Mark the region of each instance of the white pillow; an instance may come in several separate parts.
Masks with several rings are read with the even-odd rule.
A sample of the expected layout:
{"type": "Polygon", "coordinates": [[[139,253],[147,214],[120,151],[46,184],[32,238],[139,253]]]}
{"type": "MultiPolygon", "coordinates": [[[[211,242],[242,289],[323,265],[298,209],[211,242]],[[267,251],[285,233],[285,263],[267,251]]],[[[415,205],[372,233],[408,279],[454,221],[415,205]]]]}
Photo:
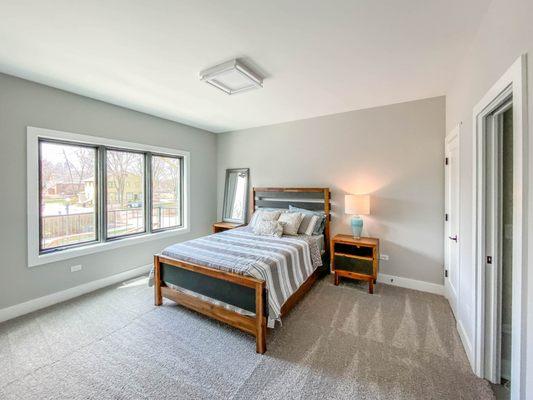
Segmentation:
{"type": "Polygon", "coordinates": [[[263,220],[256,223],[253,228],[253,233],[257,235],[266,236],[272,236],[281,237],[283,233],[283,226],[281,222],[275,221],[267,221],[263,220]]]}
{"type": "Polygon", "coordinates": [[[301,223],[303,218],[303,214],[298,212],[292,213],[282,213],[279,217],[278,222],[283,223],[283,234],[290,235],[298,235],[298,229],[301,223]]]}
{"type": "Polygon", "coordinates": [[[281,213],[281,211],[268,211],[258,210],[256,211],[255,211],[250,221],[249,226],[254,227],[258,222],[263,221],[277,221],[281,213]]]}

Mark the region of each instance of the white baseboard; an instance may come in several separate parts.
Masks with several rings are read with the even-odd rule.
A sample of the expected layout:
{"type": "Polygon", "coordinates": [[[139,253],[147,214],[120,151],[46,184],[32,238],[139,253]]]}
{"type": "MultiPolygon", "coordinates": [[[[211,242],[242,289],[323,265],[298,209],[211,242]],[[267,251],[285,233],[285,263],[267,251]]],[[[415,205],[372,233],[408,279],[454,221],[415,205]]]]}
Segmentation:
{"type": "Polygon", "coordinates": [[[471,343],[461,322],[457,320],[457,330],[467,356],[468,360],[473,371],[475,370],[474,365],[474,358],[473,351],[471,343]]]}
{"type": "MultiPolygon", "coordinates": [[[[149,264],[101,279],[38,298],[22,303],[2,309],[0,309],[0,322],[15,318],[38,310],[82,295],[110,285],[118,283],[125,280],[130,279],[149,272],[153,265],[149,264]]],[[[444,291],[442,285],[400,277],[390,275],[378,274],[378,282],[387,284],[436,294],[443,295],[444,291]]]]}
{"type": "Polygon", "coordinates": [[[383,274],[379,273],[377,281],[380,283],[411,289],[427,292],[440,295],[444,295],[444,286],[438,284],[422,281],[401,277],[383,274]]]}
{"type": "Polygon", "coordinates": [[[112,275],[108,277],[93,281],[58,292],[34,299],[12,306],[0,310],[0,322],[15,318],[22,315],[27,314],[52,305],[69,300],[82,295],[99,289],[111,285],[136,277],[149,272],[152,266],[151,264],[139,267],[118,274],[112,275]]]}

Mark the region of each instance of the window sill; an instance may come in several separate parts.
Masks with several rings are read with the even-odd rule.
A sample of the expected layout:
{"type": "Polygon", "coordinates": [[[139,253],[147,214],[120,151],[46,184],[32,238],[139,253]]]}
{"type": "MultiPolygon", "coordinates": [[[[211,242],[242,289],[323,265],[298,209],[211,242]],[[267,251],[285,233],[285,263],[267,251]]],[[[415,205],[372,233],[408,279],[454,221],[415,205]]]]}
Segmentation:
{"type": "Polygon", "coordinates": [[[188,227],[179,228],[153,233],[134,236],[102,243],[98,243],[76,248],[67,249],[52,253],[38,255],[33,253],[28,255],[28,266],[31,267],[42,265],[58,261],[65,260],[82,256],[101,252],[132,245],[184,234],[191,231],[188,227]]]}

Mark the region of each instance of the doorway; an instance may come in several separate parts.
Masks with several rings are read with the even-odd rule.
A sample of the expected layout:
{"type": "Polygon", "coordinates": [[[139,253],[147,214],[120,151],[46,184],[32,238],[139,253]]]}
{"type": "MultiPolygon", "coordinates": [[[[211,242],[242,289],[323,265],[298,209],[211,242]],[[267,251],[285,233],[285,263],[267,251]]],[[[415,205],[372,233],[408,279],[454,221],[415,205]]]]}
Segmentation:
{"type": "Polygon", "coordinates": [[[523,249],[527,246],[527,217],[522,206],[527,204],[527,184],[524,175],[525,168],[524,145],[527,141],[527,119],[525,74],[526,58],[522,55],[489,91],[474,109],[474,206],[473,221],[474,231],[473,252],[475,264],[475,287],[474,294],[476,302],[473,365],[475,374],[499,385],[503,377],[511,381],[510,398],[516,400],[524,398],[524,359],[522,352],[525,327],[522,323],[525,310],[522,299],[526,262],[523,249]]]}
{"type": "Polygon", "coordinates": [[[513,213],[513,114],[512,107],[505,111],[501,117],[502,135],[501,202],[501,222],[500,235],[499,239],[502,253],[500,271],[500,298],[499,302],[500,310],[500,320],[498,325],[499,341],[498,357],[499,356],[500,373],[499,382],[508,388],[511,381],[512,335],[512,270],[513,266],[512,259],[513,239],[512,235],[513,213]]]}
{"type": "Polygon", "coordinates": [[[486,254],[485,297],[486,301],[485,312],[485,357],[484,377],[494,385],[501,385],[495,388],[501,394],[500,398],[509,398],[510,394],[512,347],[512,319],[513,221],[513,104],[512,92],[507,97],[503,97],[494,110],[485,117],[486,137],[485,206],[485,250],[486,254]]]}

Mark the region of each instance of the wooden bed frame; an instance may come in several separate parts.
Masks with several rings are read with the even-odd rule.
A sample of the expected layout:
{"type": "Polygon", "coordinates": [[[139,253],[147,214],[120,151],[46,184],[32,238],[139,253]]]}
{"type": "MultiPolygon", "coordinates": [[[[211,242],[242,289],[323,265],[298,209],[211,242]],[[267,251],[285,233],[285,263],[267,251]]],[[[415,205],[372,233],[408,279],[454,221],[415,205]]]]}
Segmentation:
{"type": "MultiPolygon", "coordinates": [[[[256,337],[256,351],[263,354],[266,350],[266,337],[268,310],[268,295],[265,281],[251,277],[165,257],[161,255],[154,255],[154,274],[155,306],[161,305],[164,297],[181,305],[239,329],[256,337]],[[255,315],[244,315],[183,292],[174,290],[164,284],[165,278],[175,284],[198,293],[243,308],[255,315]]],[[[330,226],[330,193],[328,188],[253,188],[252,210],[271,207],[280,208],[288,208],[289,204],[306,209],[324,211],[326,215],[324,235],[326,253],[322,259],[328,261],[330,226]]],[[[281,309],[281,316],[286,315],[311,287],[319,275],[318,268],[283,305],[281,309]]]]}

